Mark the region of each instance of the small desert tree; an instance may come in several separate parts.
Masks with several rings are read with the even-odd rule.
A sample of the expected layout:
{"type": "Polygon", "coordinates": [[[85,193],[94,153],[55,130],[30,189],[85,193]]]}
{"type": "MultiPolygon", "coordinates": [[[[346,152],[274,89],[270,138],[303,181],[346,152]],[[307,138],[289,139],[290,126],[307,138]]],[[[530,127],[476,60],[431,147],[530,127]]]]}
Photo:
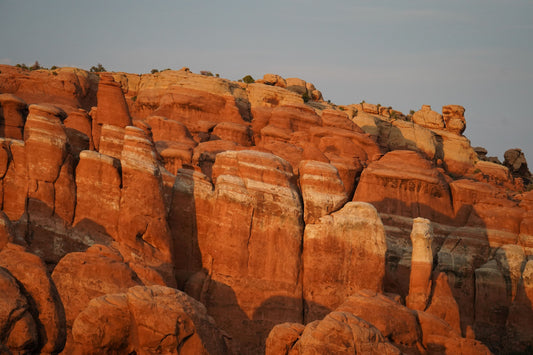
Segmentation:
{"type": "Polygon", "coordinates": [[[255,82],[255,81],[251,75],[247,75],[241,79],[245,83],[250,84],[255,82]]]}
{"type": "Polygon", "coordinates": [[[97,66],[93,66],[90,68],[90,72],[106,72],[106,70],[101,63],[98,63],[97,66]]]}

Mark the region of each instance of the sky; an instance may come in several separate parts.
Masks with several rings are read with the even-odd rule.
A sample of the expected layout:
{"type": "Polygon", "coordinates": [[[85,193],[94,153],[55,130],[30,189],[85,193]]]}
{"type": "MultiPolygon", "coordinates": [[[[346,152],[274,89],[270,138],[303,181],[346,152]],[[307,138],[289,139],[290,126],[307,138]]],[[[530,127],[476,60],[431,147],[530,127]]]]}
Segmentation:
{"type": "Polygon", "coordinates": [[[367,102],[392,107],[406,113],[427,104],[440,113],[443,105],[456,104],[464,106],[467,128],[464,134],[471,140],[472,146],[485,146],[489,156],[498,156],[503,162],[503,153],[509,148],[521,148],[533,168],[533,0],[331,0],[327,1],[281,0],[258,1],[246,0],[154,0],[150,1],[130,0],[0,0],[0,63],[13,65],[18,63],[33,64],[37,59],[42,66],[71,66],[87,69],[100,62],[109,71],[148,73],[152,69],[189,67],[193,72],[207,70],[234,81],[249,74],[257,80],[267,72],[287,77],[298,77],[314,84],[322,92],[325,99],[337,104],[367,102]]]}

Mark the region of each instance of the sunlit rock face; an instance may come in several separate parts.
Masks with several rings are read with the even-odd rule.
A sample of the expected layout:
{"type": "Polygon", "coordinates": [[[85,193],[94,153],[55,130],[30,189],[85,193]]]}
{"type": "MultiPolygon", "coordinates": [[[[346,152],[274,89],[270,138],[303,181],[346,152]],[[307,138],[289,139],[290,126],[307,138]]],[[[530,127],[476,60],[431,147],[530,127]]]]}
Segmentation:
{"type": "Polygon", "coordinates": [[[463,106],[445,105],[440,113],[425,105],[411,116],[372,102],[340,106],[324,101],[320,91],[306,80],[269,74],[252,84],[192,73],[188,68],[151,74],[91,73],[72,68],[29,71],[0,64],[0,353],[116,353],[291,354],[340,352],[485,354],[527,350],[533,341],[532,318],[533,192],[527,191],[532,178],[520,149],[506,151],[504,164],[488,157],[482,148],[472,148],[465,134],[466,120],[463,106]]]}

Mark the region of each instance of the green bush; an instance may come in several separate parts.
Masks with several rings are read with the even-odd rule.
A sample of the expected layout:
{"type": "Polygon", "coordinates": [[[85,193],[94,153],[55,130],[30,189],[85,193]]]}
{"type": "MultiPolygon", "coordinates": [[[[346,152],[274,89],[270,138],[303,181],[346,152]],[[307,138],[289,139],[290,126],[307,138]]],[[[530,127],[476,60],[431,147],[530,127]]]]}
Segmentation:
{"type": "Polygon", "coordinates": [[[245,83],[250,84],[255,82],[255,81],[251,75],[247,75],[241,79],[245,83]]]}
{"type": "Polygon", "coordinates": [[[202,70],[201,72],[200,70],[200,74],[206,76],[213,76],[213,73],[209,71],[202,70]]]}
{"type": "Polygon", "coordinates": [[[58,67],[54,65],[55,66],[53,66],[49,69],[54,70],[58,69],[58,67]]]}
{"type": "Polygon", "coordinates": [[[93,66],[90,68],[90,72],[105,72],[107,71],[100,62],[99,64],[98,62],[97,66],[93,66]]]}
{"type": "Polygon", "coordinates": [[[159,70],[157,69],[152,69],[151,72],[151,74],[154,74],[159,72],[159,70]]]}
{"type": "Polygon", "coordinates": [[[302,94],[302,98],[304,102],[308,102],[310,99],[309,94],[308,96],[307,92],[306,92],[302,94]]]}

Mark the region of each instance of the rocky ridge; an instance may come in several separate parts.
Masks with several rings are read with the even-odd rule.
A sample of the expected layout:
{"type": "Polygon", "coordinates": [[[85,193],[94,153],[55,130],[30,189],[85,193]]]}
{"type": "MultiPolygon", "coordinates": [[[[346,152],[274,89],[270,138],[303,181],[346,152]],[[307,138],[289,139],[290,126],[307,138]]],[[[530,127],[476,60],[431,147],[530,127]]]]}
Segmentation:
{"type": "Polygon", "coordinates": [[[442,107],[442,115],[425,106],[410,116],[386,107],[366,103],[338,106],[323,100],[321,92],[304,80],[268,74],[251,84],[195,74],[186,69],[151,74],[91,73],[72,68],[30,71],[1,65],[0,76],[0,350],[16,353],[245,353],[322,353],[327,351],[424,354],[526,351],[533,346],[533,280],[533,192],[526,191],[532,179],[522,152],[517,149],[506,152],[504,165],[488,158],[463,135],[466,125],[464,108],[455,104],[442,107]]]}

